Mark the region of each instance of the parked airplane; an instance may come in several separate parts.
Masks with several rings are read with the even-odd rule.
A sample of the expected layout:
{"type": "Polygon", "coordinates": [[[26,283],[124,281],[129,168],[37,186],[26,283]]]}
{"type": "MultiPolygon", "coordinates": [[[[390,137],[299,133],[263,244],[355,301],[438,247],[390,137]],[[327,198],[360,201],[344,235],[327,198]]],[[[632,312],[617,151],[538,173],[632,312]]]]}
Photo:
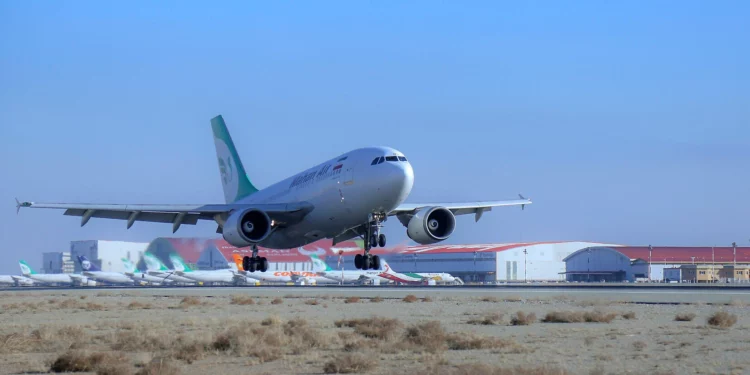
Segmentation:
{"type": "Polygon", "coordinates": [[[274,249],[287,249],[302,246],[324,238],[333,238],[333,245],[357,237],[366,241],[363,253],[355,255],[355,264],[358,269],[380,269],[380,257],[369,254],[372,247],[385,246],[387,238],[381,232],[383,222],[393,215],[406,227],[409,238],[420,244],[430,244],[446,240],[455,230],[455,215],[474,214],[477,221],[485,212],[500,206],[524,206],[533,202],[519,195],[520,199],[501,201],[485,201],[461,203],[433,203],[411,204],[404,203],[413,186],[414,176],[412,167],[401,151],[386,147],[371,147],[358,149],[345,153],[261,190],[257,189],[249,180],[222,117],[217,115],[211,122],[226,204],[186,205],[115,204],[89,204],[17,202],[17,210],[23,207],[65,209],[65,215],[80,216],[82,227],[93,217],[126,220],[128,229],[137,221],[173,223],[173,233],[183,224],[196,224],[198,220],[214,220],[218,225],[217,232],[222,234],[225,240],[237,247],[252,246],[252,257],[243,258],[243,269],[251,272],[268,270],[268,260],[258,255],[258,245],[274,249]]]}
{"type": "Polygon", "coordinates": [[[0,275],[0,284],[4,285],[23,286],[29,286],[33,285],[33,280],[23,276],[11,275],[0,275]]]}
{"type": "Polygon", "coordinates": [[[448,273],[400,273],[393,270],[385,260],[381,260],[384,269],[382,274],[380,276],[396,283],[413,284],[424,284],[431,280],[440,283],[462,283],[462,281],[448,273]]]}
{"type": "Polygon", "coordinates": [[[174,253],[169,255],[171,261],[174,266],[175,272],[179,275],[195,281],[204,283],[208,282],[215,283],[213,282],[235,284],[248,282],[245,276],[233,271],[232,269],[206,270],[192,270],[178,254],[174,253]]]}
{"type": "Polygon", "coordinates": [[[178,283],[185,284],[193,284],[196,282],[193,280],[176,274],[175,270],[171,270],[166,267],[166,265],[153,254],[146,252],[143,257],[143,258],[148,270],[147,274],[154,276],[173,281],[178,283]]]}
{"type": "Polygon", "coordinates": [[[320,276],[315,271],[283,271],[279,270],[268,272],[263,272],[253,273],[242,270],[243,255],[235,254],[233,256],[236,266],[240,270],[239,272],[247,277],[260,281],[267,282],[304,284],[308,285],[315,284],[331,284],[336,283],[336,281],[320,276]]]}
{"type": "Polygon", "coordinates": [[[155,276],[151,275],[146,272],[139,271],[135,265],[129,260],[125,258],[121,258],[125,270],[124,274],[132,279],[135,283],[146,283],[159,285],[173,283],[173,280],[168,279],[165,277],[155,276]]]}
{"type": "Polygon", "coordinates": [[[351,283],[363,283],[377,279],[379,281],[388,281],[388,279],[381,278],[380,274],[384,271],[380,270],[336,270],[332,268],[315,254],[311,254],[310,257],[313,264],[313,268],[316,272],[319,275],[337,282],[346,284],[351,283]]]}
{"type": "Polygon", "coordinates": [[[133,284],[133,280],[128,276],[122,273],[117,272],[103,271],[95,264],[90,261],[84,256],[77,256],[78,260],[82,268],[82,274],[87,277],[96,280],[97,282],[101,282],[113,284],[133,284]]]}
{"type": "Polygon", "coordinates": [[[86,278],[81,275],[73,274],[66,274],[62,273],[58,274],[38,274],[22,259],[19,263],[22,275],[36,282],[47,284],[70,284],[70,285],[86,283],[87,282],[86,278]]]}

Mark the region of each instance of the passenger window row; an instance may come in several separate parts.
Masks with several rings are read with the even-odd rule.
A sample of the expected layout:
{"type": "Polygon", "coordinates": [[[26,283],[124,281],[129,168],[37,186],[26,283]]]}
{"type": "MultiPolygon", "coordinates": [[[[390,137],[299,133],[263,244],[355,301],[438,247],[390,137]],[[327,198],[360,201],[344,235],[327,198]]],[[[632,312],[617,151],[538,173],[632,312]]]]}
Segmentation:
{"type": "Polygon", "coordinates": [[[377,157],[372,161],[371,165],[374,165],[383,163],[384,161],[395,162],[402,161],[400,162],[405,162],[408,160],[403,156],[385,156],[387,157],[380,156],[382,157],[377,157]]]}

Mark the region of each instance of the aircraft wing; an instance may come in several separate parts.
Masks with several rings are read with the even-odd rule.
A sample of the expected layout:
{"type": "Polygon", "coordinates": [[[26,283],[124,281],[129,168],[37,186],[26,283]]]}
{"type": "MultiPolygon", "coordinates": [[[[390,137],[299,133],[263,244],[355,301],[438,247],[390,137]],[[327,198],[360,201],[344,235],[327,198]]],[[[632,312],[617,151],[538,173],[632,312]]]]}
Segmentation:
{"type": "Polygon", "coordinates": [[[452,211],[454,215],[475,214],[475,219],[477,222],[484,212],[491,211],[493,207],[516,206],[521,206],[522,210],[526,205],[532,204],[531,200],[519,195],[519,199],[512,200],[490,201],[463,202],[461,203],[420,203],[416,204],[412,203],[406,203],[402,204],[388,214],[391,216],[396,215],[398,216],[412,214],[422,208],[439,206],[444,207],[452,211]]]}
{"type": "Polygon", "coordinates": [[[64,215],[81,217],[81,226],[85,225],[91,218],[100,218],[126,220],[128,230],[136,221],[169,223],[173,223],[173,233],[183,224],[195,225],[198,220],[212,220],[222,225],[231,211],[241,209],[254,208],[264,211],[275,221],[286,224],[293,224],[300,221],[313,209],[312,205],[306,202],[283,204],[210,204],[206,205],[190,204],[173,205],[133,204],[100,204],[78,203],[49,203],[17,202],[17,209],[28,207],[33,208],[60,209],[65,210],[64,215]]]}

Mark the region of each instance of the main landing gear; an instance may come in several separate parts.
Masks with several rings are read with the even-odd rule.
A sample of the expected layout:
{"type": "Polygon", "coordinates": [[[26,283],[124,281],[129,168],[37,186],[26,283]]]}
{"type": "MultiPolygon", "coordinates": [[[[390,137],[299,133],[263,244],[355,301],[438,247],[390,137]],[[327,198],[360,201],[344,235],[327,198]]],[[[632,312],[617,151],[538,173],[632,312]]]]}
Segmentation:
{"type": "Polygon", "coordinates": [[[267,271],[269,264],[267,258],[258,256],[258,250],[257,245],[252,245],[252,256],[245,256],[242,262],[242,266],[245,271],[252,272],[258,271],[263,272],[267,271]]]}
{"type": "Polygon", "coordinates": [[[376,255],[374,256],[369,253],[371,248],[380,246],[381,247],[385,247],[386,243],[386,235],[379,232],[383,226],[382,222],[386,220],[386,215],[381,213],[377,214],[373,214],[367,224],[367,229],[363,239],[365,247],[364,254],[357,254],[354,259],[355,267],[359,269],[366,270],[371,269],[375,270],[381,268],[380,257],[376,255]]]}

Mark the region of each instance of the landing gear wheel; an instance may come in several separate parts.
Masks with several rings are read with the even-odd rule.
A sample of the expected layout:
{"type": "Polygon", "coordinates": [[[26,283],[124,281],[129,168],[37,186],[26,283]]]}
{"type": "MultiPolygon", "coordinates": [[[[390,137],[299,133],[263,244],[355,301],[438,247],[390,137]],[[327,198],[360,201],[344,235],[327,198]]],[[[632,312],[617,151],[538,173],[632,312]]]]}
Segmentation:
{"type": "Polygon", "coordinates": [[[269,267],[269,263],[266,257],[261,257],[259,262],[258,263],[258,270],[261,272],[265,272],[267,271],[269,267]]]}
{"type": "Polygon", "coordinates": [[[363,263],[363,255],[361,254],[356,254],[354,259],[355,267],[355,268],[360,269],[362,269],[363,263]]]}
{"type": "Polygon", "coordinates": [[[370,238],[370,246],[373,247],[377,247],[378,245],[378,239],[377,235],[373,234],[370,238]]]}
{"type": "Polygon", "coordinates": [[[376,255],[372,257],[371,263],[372,269],[377,270],[378,270],[381,268],[380,257],[376,255]]]}
{"type": "Polygon", "coordinates": [[[371,269],[372,261],[371,257],[367,256],[364,256],[362,262],[362,270],[366,270],[371,269]]]}
{"type": "Polygon", "coordinates": [[[252,260],[252,258],[248,256],[245,256],[242,261],[242,266],[244,271],[250,271],[252,260]]]}
{"type": "Polygon", "coordinates": [[[378,237],[378,245],[381,247],[385,247],[386,245],[386,235],[381,233],[378,237]]]}

